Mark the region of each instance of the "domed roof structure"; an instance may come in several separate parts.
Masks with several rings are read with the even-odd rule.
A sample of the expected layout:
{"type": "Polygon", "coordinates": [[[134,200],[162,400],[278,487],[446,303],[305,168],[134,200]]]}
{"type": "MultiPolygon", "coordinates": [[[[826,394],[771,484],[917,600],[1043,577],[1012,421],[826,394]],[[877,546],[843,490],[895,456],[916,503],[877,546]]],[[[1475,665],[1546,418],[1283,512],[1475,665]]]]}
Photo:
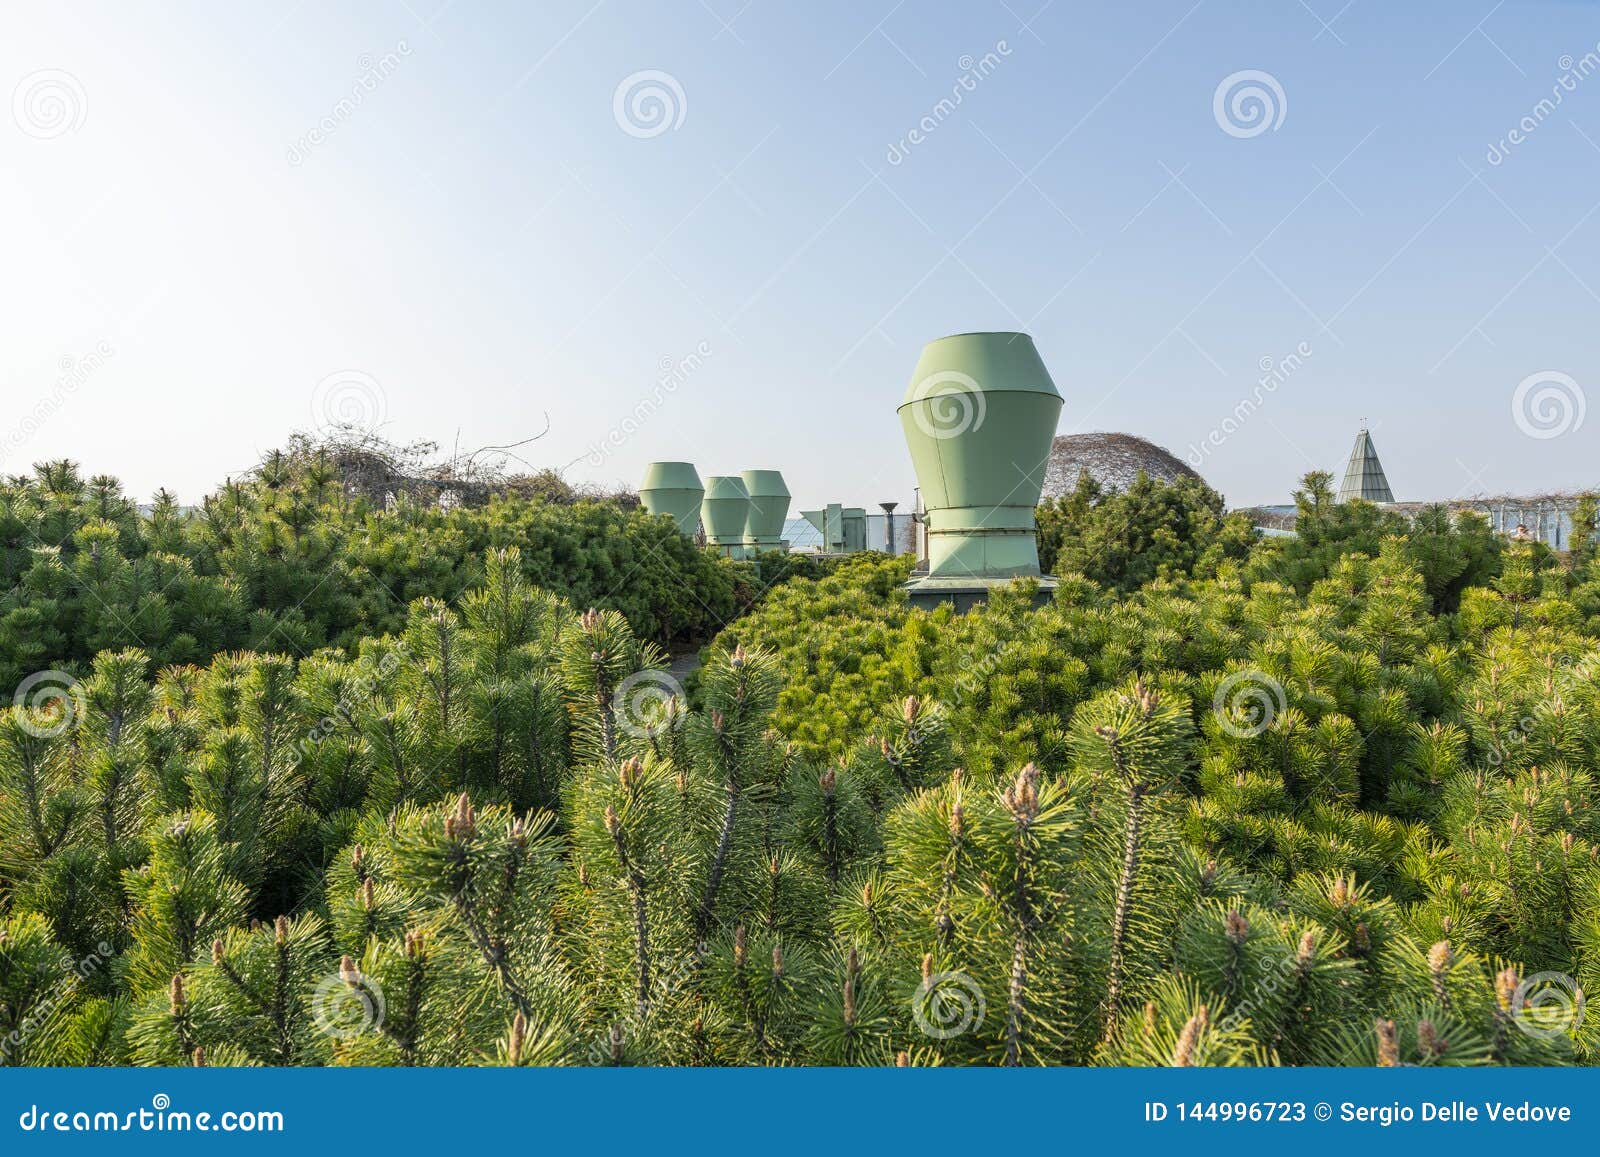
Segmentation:
{"type": "Polygon", "coordinates": [[[1046,464],[1043,498],[1047,500],[1070,493],[1076,486],[1081,472],[1086,470],[1105,489],[1127,490],[1141,470],[1154,479],[1171,482],[1184,478],[1202,478],[1195,470],[1165,449],[1137,436],[1112,431],[1056,436],[1046,464]]]}

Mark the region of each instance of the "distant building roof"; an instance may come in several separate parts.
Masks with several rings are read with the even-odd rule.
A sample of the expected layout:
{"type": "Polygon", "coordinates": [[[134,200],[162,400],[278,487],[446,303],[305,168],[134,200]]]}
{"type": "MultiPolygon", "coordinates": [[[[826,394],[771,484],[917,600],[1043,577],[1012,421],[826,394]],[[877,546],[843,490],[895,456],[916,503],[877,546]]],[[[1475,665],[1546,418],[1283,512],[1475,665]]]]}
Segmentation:
{"type": "Polygon", "coordinates": [[[820,532],[807,519],[803,518],[790,518],[785,521],[784,536],[790,543],[790,549],[797,552],[822,550],[823,541],[820,532]]]}
{"type": "Polygon", "coordinates": [[[1395,500],[1367,429],[1362,428],[1357,435],[1338,494],[1338,500],[1342,502],[1357,498],[1374,503],[1391,503],[1395,500]]]}
{"type": "Polygon", "coordinates": [[[1048,500],[1074,491],[1082,472],[1087,471],[1102,487],[1126,490],[1142,471],[1153,479],[1169,482],[1200,477],[1191,467],[1165,449],[1142,438],[1127,433],[1096,432],[1055,437],[1046,465],[1043,498],[1048,500]]]}

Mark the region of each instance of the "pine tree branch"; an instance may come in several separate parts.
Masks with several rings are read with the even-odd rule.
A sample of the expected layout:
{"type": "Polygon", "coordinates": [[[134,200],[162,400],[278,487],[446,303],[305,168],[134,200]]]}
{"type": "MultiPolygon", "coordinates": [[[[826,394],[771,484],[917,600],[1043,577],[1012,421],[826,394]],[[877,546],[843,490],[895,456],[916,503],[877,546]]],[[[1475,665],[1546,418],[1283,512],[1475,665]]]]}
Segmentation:
{"type": "Polygon", "coordinates": [[[725,725],[717,728],[717,746],[727,780],[725,805],[717,842],[706,884],[695,920],[696,951],[698,956],[703,958],[714,918],[715,908],[733,838],[737,809],[741,791],[735,750],[725,725]]]}
{"type": "Polygon", "coordinates": [[[1123,859],[1115,897],[1111,939],[1111,958],[1107,987],[1103,1037],[1109,1040],[1116,1027],[1126,970],[1126,950],[1135,881],[1139,863],[1144,787],[1132,774],[1119,738],[1114,735],[1107,740],[1114,763],[1125,784],[1127,809],[1123,837],[1123,859]]]}
{"type": "Polygon", "coordinates": [[[605,823],[621,865],[632,901],[635,930],[635,960],[637,975],[637,1013],[641,1020],[648,1014],[651,985],[651,961],[646,893],[646,881],[643,873],[631,860],[621,822],[614,808],[608,806],[605,816],[605,823]]]}

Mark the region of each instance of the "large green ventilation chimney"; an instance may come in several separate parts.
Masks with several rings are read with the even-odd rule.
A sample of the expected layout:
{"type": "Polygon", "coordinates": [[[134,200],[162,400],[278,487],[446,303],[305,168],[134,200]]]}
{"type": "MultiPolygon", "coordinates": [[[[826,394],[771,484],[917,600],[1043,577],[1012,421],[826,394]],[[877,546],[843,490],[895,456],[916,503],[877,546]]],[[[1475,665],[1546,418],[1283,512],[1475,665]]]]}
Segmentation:
{"type": "Polygon", "coordinates": [[[744,544],[750,553],[786,550],[783,533],[791,496],[780,472],[775,470],[744,470],[741,476],[749,496],[749,506],[744,534],[744,544]]]}
{"type": "Polygon", "coordinates": [[[992,332],[960,334],[927,343],[898,412],[926,507],[929,573],[907,586],[912,603],[922,605],[950,602],[962,610],[985,600],[992,587],[1022,576],[1040,577],[1042,593],[1055,585],[1040,575],[1035,518],[1047,460],[1063,401],[1028,334],[992,332]]]}
{"type": "Polygon", "coordinates": [[[705,490],[693,464],[686,462],[655,462],[648,465],[639,487],[639,493],[642,505],[650,514],[664,514],[672,517],[683,534],[692,538],[697,532],[705,490]]]}
{"type": "Polygon", "coordinates": [[[745,529],[751,506],[750,496],[742,478],[738,476],[711,476],[706,479],[706,488],[701,507],[701,517],[707,538],[707,544],[728,557],[741,558],[746,554],[743,544],[745,529]]]}

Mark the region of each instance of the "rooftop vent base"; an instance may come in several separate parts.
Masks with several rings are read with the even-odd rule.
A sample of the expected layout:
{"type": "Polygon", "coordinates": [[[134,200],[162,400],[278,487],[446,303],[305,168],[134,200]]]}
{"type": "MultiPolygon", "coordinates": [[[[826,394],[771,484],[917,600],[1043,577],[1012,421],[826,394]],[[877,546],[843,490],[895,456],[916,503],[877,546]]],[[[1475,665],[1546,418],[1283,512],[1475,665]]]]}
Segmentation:
{"type": "MultiPolygon", "coordinates": [[[[979,577],[925,577],[908,582],[904,588],[911,607],[929,609],[948,604],[958,613],[964,613],[987,602],[994,591],[1005,587],[1018,580],[1011,578],[979,577]]],[[[1031,603],[1034,608],[1044,607],[1052,600],[1058,581],[1053,576],[1030,576],[1029,581],[1037,586],[1031,603]]]]}

